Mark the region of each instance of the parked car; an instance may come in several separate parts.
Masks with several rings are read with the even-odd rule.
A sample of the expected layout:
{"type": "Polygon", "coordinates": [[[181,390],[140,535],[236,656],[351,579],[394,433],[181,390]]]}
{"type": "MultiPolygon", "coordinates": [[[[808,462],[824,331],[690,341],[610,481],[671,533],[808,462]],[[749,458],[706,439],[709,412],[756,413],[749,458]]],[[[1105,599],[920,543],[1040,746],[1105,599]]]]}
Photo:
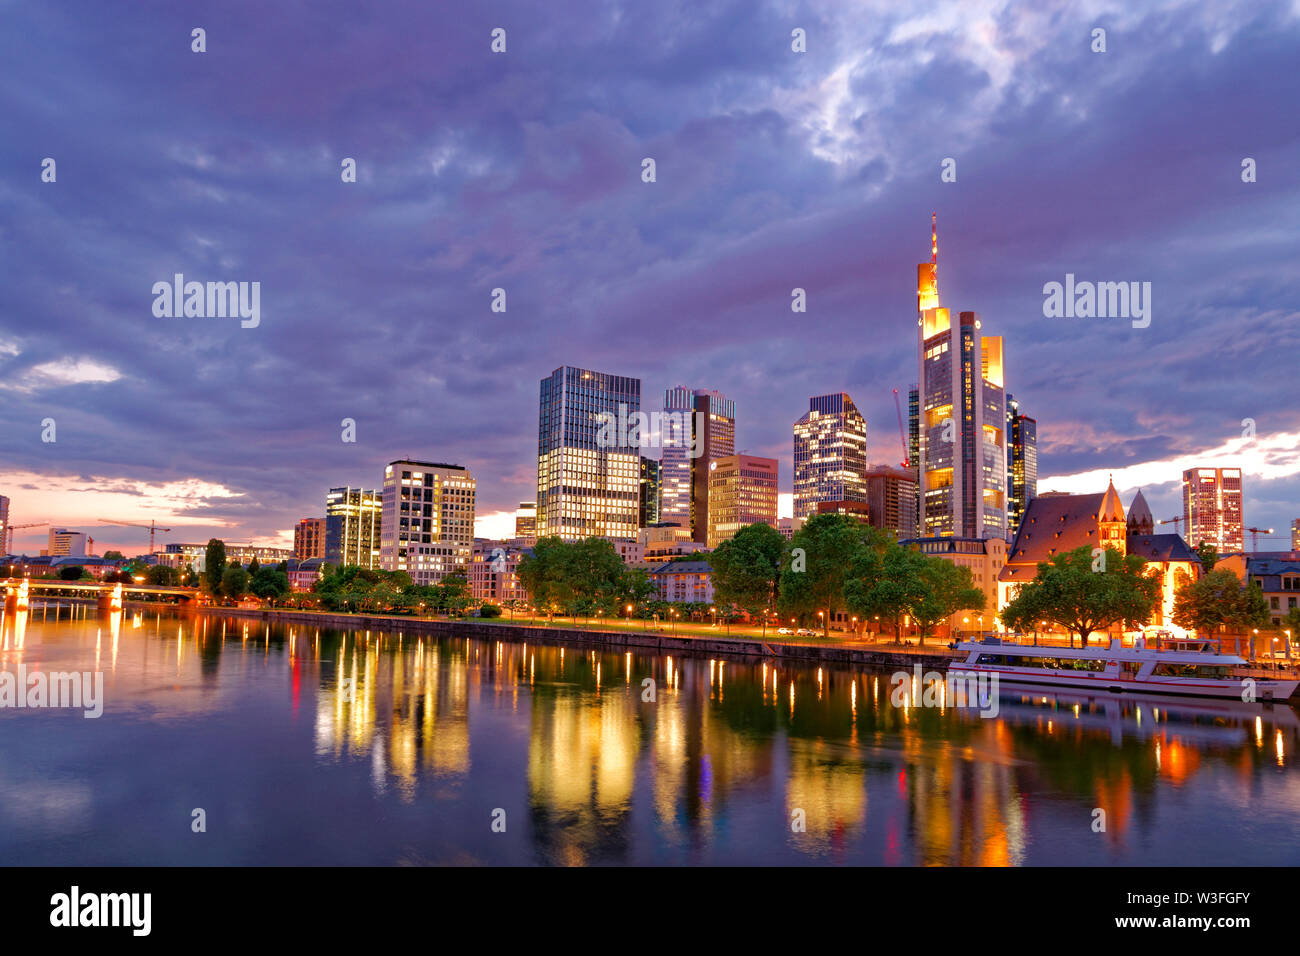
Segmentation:
{"type": "Polygon", "coordinates": [[[796,632],[798,636],[815,636],[818,634],[815,630],[807,628],[799,628],[796,632]]]}
{"type": "Polygon", "coordinates": [[[794,633],[792,629],[787,627],[780,627],[777,633],[780,635],[791,635],[794,633]]]}

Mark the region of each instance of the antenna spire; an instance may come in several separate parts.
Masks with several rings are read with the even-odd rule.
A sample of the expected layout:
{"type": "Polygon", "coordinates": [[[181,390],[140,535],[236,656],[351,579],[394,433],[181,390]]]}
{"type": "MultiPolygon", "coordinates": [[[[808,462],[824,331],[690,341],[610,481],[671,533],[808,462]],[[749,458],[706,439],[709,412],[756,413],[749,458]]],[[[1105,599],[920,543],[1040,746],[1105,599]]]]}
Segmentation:
{"type": "Polygon", "coordinates": [[[931,263],[937,267],[937,212],[932,212],[932,256],[931,263]]]}

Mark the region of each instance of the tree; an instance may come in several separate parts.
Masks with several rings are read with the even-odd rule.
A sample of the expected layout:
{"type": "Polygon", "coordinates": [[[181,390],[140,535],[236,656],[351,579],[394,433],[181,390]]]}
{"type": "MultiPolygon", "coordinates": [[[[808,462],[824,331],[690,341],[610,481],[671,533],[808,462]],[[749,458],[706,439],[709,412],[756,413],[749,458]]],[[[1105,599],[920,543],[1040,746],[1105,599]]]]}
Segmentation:
{"type": "Polygon", "coordinates": [[[122,561],[126,560],[124,554],[117,550],[110,550],[105,552],[104,559],[108,561],[122,561]]]}
{"type": "Polygon", "coordinates": [[[247,592],[249,579],[246,570],[238,564],[233,564],[228,566],[223,570],[219,588],[221,595],[233,599],[239,599],[247,592]]]}
{"type": "Polygon", "coordinates": [[[278,599],[287,595],[290,591],[287,575],[283,572],[267,567],[262,567],[249,575],[249,591],[258,598],[265,599],[278,599]]]}
{"type": "Polygon", "coordinates": [[[224,541],[213,538],[207,543],[205,555],[204,588],[214,595],[220,592],[223,577],[227,562],[224,541]]]}
{"type": "Polygon", "coordinates": [[[77,581],[81,579],[84,569],[81,565],[69,565],[61,568],[58,573],[58,579],[66,581],[77,581]]]}
{"type": "Polygon", "coordinates": [[[1089,546],[1085,545],[1071,551],[1053,556],[1050,562],[1039,562],[1036,577],[1025,584],[1001,613],[1002,623],[1011,630],[1036,630],[1039,622],[1045,620],[1081,637],[1083,646],[1087,647],[1090,634],[1120,624],[1139,626],[1150,619],[1160,598],[1160,579],[1145,573],[1145,560],[1135,555],[1121,555],[1117,549],[1109,548],[1095,559],[1089,546]]]}
{"type": "Polygon", "coordinates": [[[1218,552],[1214,545],[1208,542],[1202,541],[1196,545],[1195,550],[1200,560],[1203,572],[1208,573],[1214,569],[1218,559],[1218,552]]]}
{"type": "Polygon", "coordinates": [[[1173,613],[1173,622],[1181,627],[1196,631],[1199,637],[1208,638],[1214,635],[1222,628],[1233,634],[1242,634],[1268,623],[1269,617],[1267,604],[1257,582],[1246,587],[1229,567],[1213,570],[1194,581],[1188,582],[1176,592],[1173,613]]]}
{"type": "Polygon", "coordinates": [[[914,576],[915,587],[906,589],[905,608],[917,625],[919,632],[918,642],[923,645],[925,637],[938,624],[960,610],[982,610],[986,601],[984,591],[974,586],[971,570],[939,557],[912,552],[922,559],[914,576]]]}
{"type": "Polygon", "coordinates": [[[519,564],[518,577],[529,594],[534,606],[544,611],[550,617],[558,610],[562,610],[573,601],[574,591],[567,567],[569,552],[569,545],[557,536],[539,538],[533,547],[531,555],[525,554],[519,564]]]}
{"type": "Polygon", "coordinates": [[[479,617],[484,619],[497,618],[501,617],[502,613],[502,607],[498,605],[490,603],[483,603],[479,610],[479,617]]]}
{"type": "MultiPolygon", "coordinates": [[[[755,523],[742,528],[730,539],[721,543],[708,557],[713,571],[713,584],[716,603],[721,605],[738,607],[750,615],[761,617],[764,637],[767,620],[767,611],[774,605],[780,574],[781,560],[785,542],[780,533],[765,523],[755,523]]],[[[730,616],[724,611],[724,619],[730,621],[730,616]]]]}
{"type": "Polygon", "coordinates": [[[145,572],[146,582],[153,586],[172,586],[176,583],[178,575],[174,569],[165,565],[155,565],[148,568],[145,572]]]}
{"type": "Polygon", "coordinates": [[[793,537],[783,562],[779,582],[779,606],[783,612],[809,618],[821,611],[824,636],[834,614],[845,606],[844,588],[852,562],[862,546],[884,548],[889,540],[882,532],[850,516],[826,513],[812,516],[793,537]]]}
{"type": "Polygon", "coordinates": [[[251,577],[255,576],[261,567],[255,555],[251,560],[247,567],[247,571],[251,577]]]}

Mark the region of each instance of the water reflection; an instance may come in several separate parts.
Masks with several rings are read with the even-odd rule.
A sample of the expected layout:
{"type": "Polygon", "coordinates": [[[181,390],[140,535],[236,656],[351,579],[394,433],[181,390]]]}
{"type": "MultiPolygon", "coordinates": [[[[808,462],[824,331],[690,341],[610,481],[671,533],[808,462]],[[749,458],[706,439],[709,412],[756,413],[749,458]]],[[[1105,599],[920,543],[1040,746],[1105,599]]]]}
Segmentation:
{"type": "MultiPolygon", "coordinates": [[[[396,633],[327,630],[211,616],[33,610],[0,623],[0,665],[103,669],[110,677],[104,730],[127,763],[75,776],[77,816],[89,830],[124,823],[92,810],[108,791],[157,788],[146,754],[159,722],[221,756],[193,786],[222,786],[238,797],[250,776],[275,774],[289,790],[283,806],[265,807],[253,828],[284,826],[287,819],[348,815],[357,840],[338,850],[342,862],[476,861],[521,863],[811,863],[965,865],[1299,862],[1294,826],[1300,790],[1292,765],[1300,724],[1291,706],[1053,693],[1004,683],[996,719],[909,674],[899,706],[892,705],[890,675],[863,670],[621,652],[396,633]],[[492,834],[487,821],[498,807],[510,820],[506,834],[492,834]],[[1105,830],[1093,827],[1096,809],[1105,810],[1105,830]]],[[[0,823],[30,820],[39,793],[21,759],[39,759],[0,736],[0,823]]],[[[0,712],[0,720],[21,720],[52,753],[76,749],[78,729],[50,714],[0,712]]],[[[252,862],[334,861],[306,836],[252,862]]]]}

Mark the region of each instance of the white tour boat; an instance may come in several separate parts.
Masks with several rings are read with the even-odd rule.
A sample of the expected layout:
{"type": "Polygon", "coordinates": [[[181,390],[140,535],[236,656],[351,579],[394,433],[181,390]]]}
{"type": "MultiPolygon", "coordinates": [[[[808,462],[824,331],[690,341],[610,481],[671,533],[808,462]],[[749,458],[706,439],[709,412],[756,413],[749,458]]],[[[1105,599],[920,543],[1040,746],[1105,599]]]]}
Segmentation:
{"type": "Polygon", "coordinates": [[[1135,637],[1131,646],[1123,646],[1121,639],[1112,639],[1109,644],[1077,648],[1011,643],[991,636],[979,640],[958,642],[956,649],[965,659],[952,665],[954,669],[979,673],[998,673],[999,679],[1025,684],[1038,684],[1110,691],[1243,699],[1247,680],[1254,680],[1254,699],[1285,701],[1293,695],[1300,681],[1259,678],[1243,673],[1249,662],[1239,656],[1217,653],[1210,641],[1175,639],[1168,650],[1149,646],[1143,637],[1135,637]]]}

